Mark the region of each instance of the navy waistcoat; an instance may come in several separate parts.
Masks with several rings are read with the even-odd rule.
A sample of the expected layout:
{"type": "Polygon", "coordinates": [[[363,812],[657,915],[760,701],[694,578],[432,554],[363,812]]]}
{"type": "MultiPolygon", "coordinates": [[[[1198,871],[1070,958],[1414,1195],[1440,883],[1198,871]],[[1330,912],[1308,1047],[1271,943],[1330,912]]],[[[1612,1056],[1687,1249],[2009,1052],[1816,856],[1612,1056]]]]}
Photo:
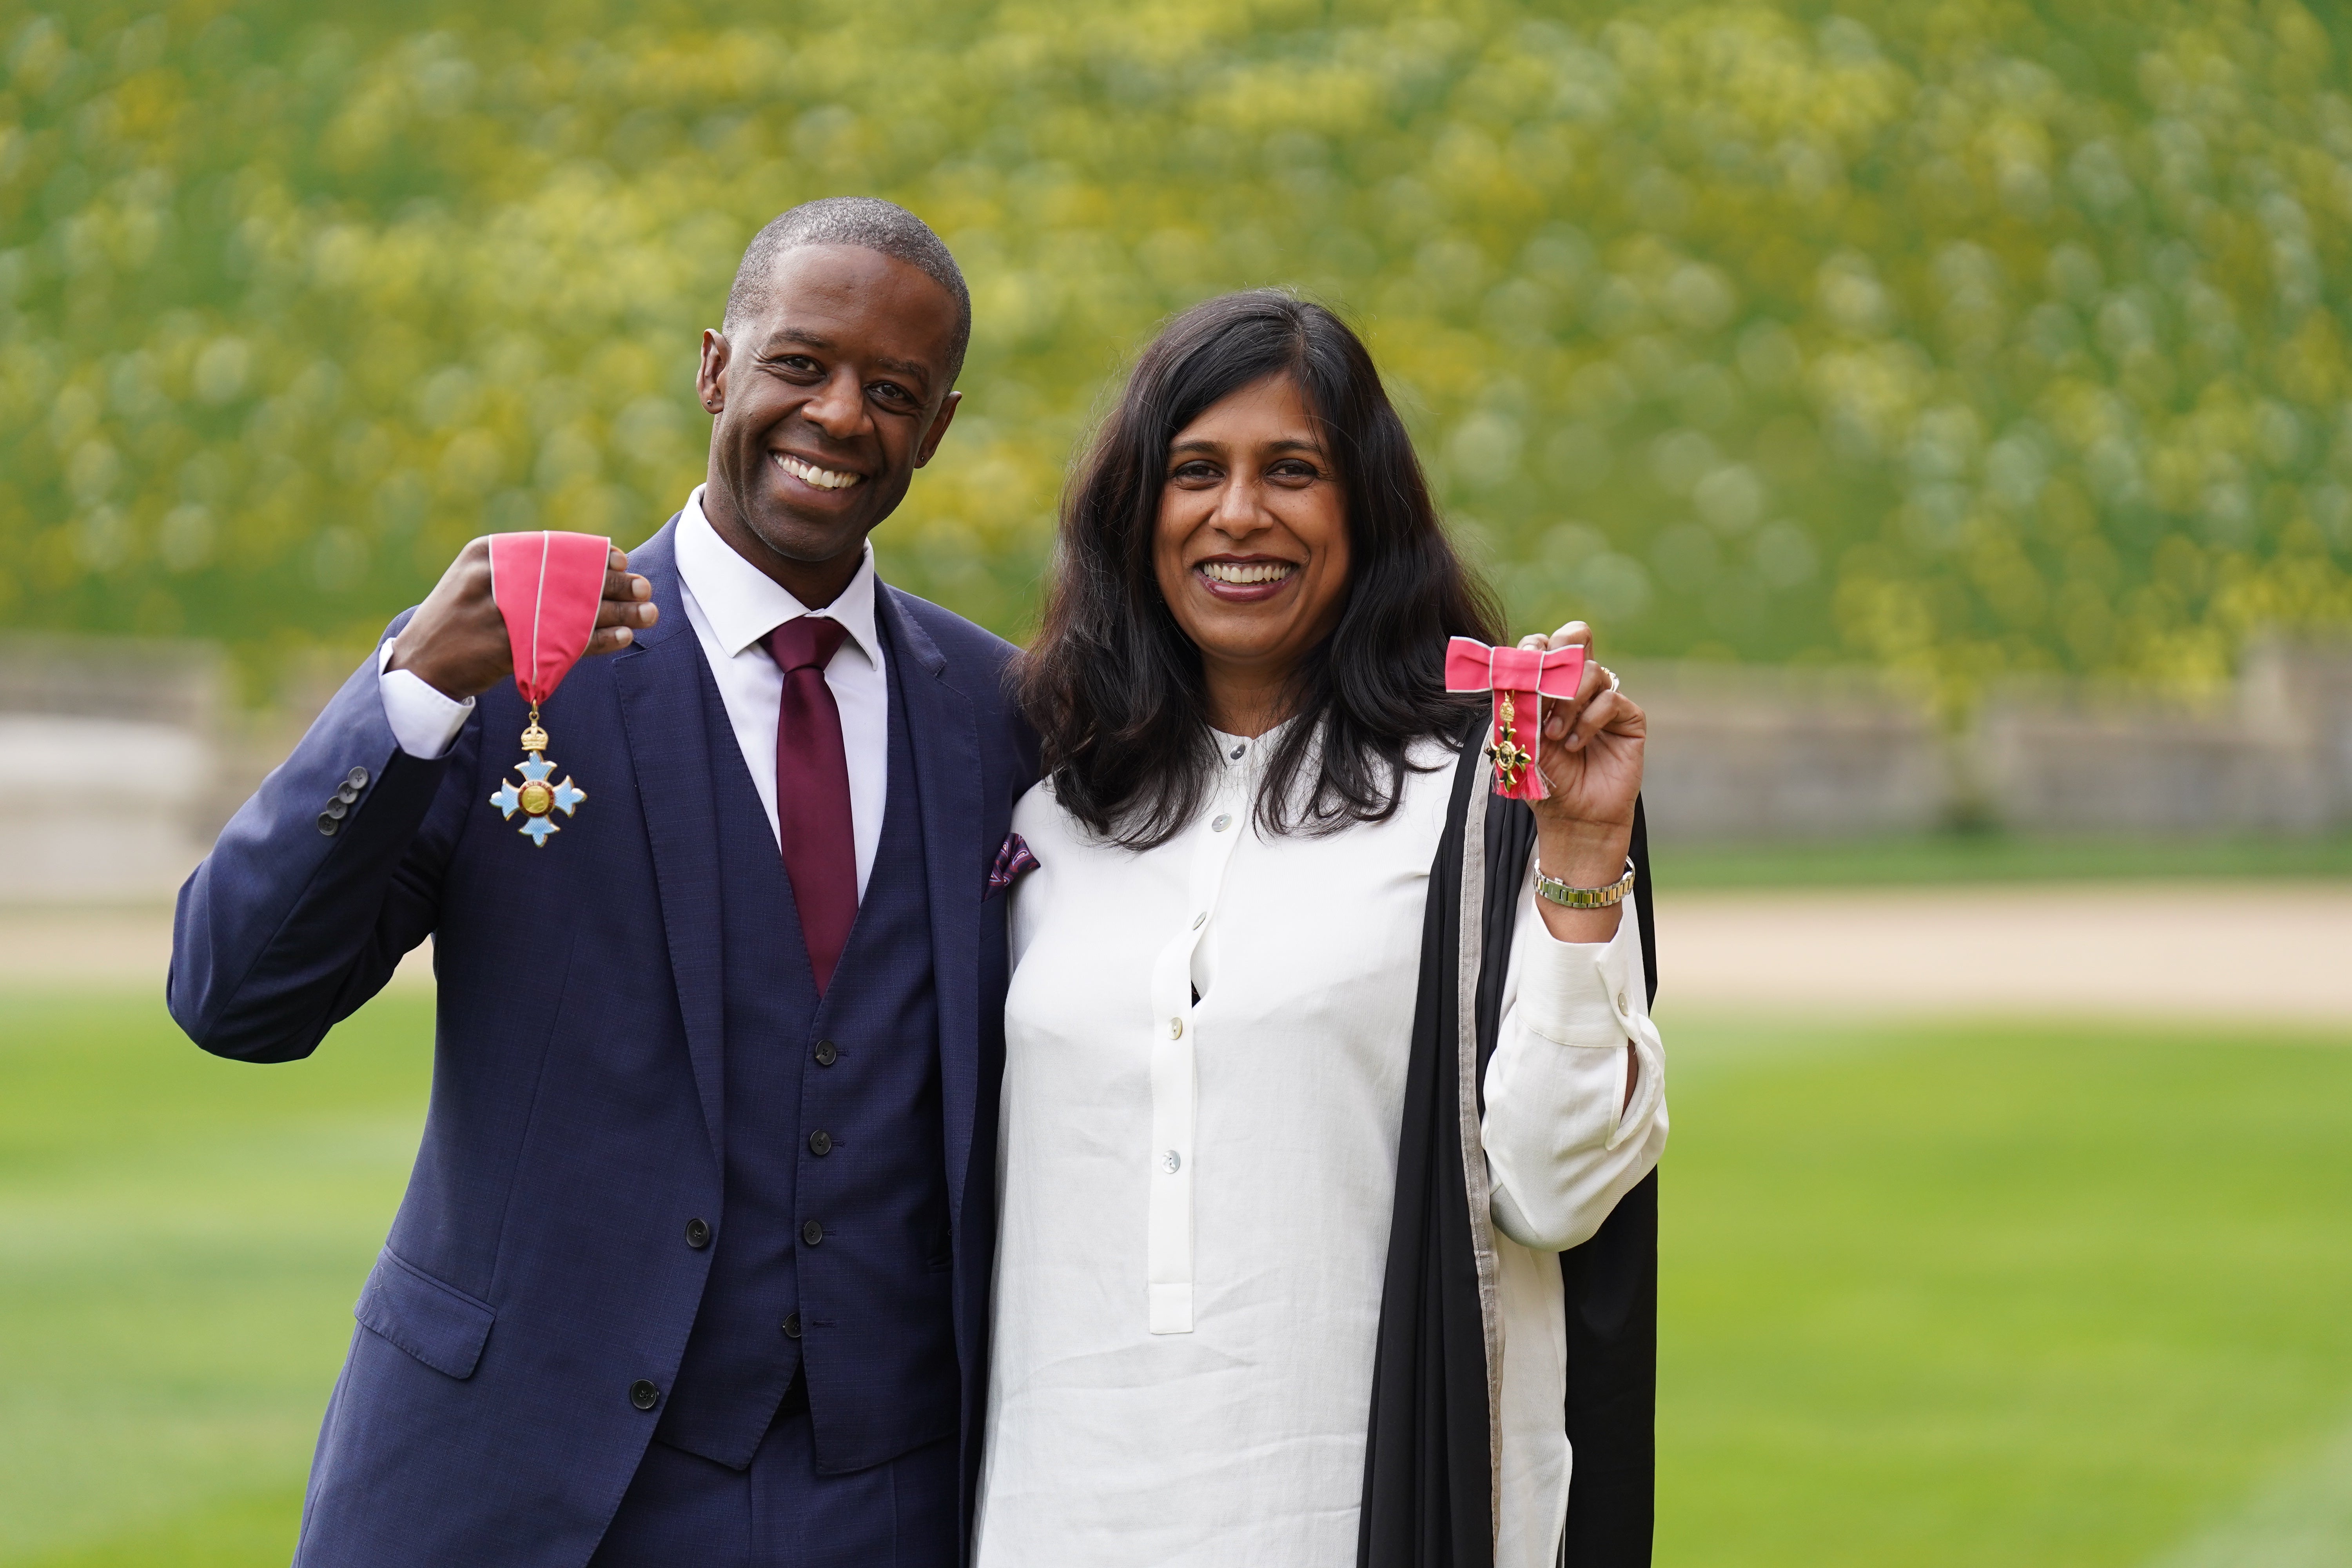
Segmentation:
{"type": "Polygon", "coordinates": [[[713,682],[702,682],[716,773],[724,1010],[724,1192],[722,1214],[712,1218],[715,1255],[689,1342],[657,1430],[663,1441],[738,1468],[747,1467],[797,1370],[805,1375],[819,1469],[831,1474],[863,1468],[957,1432],[960,1406],[930,918],[912,750],[903,698],[904,658],[891,650],[887,803],[880,844],[845,951],[820,1003],[780,854],[713,682]]]}

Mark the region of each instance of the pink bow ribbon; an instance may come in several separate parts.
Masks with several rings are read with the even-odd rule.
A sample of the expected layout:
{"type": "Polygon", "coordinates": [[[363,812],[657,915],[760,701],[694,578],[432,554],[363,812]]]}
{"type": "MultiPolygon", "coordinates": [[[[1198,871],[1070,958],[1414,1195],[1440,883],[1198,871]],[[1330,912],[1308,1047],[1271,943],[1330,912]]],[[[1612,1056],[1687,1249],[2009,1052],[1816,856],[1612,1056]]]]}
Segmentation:
{"type": "Polygon", "coordinates": [[[1447,647],[1444,669],[1446,689],[1454,692],[1490,691],[1493,695],[1493,714],[1486,751],[1496,761],[1496,794],[1509,798],[1531,801],[1546,798],[1549,793],[1535,760],[1540,746],[1542,698],[1573,699],[1580,685],[1587,649],[1578,645],[1542,652],[1518,647],[1494,647],[1469,637],[1454,637],[1447,647]]]}

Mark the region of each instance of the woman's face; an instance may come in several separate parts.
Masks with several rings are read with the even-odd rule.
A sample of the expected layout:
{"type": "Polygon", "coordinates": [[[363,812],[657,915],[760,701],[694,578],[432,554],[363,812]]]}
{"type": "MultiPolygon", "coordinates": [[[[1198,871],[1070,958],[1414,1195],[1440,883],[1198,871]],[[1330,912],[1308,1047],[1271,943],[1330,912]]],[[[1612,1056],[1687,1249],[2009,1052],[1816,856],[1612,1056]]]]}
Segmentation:
{"type": "Polygon", "coordinates": [[[1155,568],[1160,586],[1180,626],[1200,649],[1212,686],[1237,678],[1262,689],[1280,682],[1337,624],[1350,568],[1346,500],[1317,423],[1292,378],[1277,374],[1242,388],[1203,411],[1171,439],[1155,534],[1155,568]]]}

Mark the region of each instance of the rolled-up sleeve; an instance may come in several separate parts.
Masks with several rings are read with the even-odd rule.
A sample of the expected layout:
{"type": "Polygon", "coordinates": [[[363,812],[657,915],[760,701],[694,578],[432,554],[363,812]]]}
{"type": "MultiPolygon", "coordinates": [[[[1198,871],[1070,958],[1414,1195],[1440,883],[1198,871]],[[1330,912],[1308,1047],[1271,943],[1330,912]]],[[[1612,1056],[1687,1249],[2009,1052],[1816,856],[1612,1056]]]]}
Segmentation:
{"type": "Polygon", "coordinates": [[[1608,943],[1571,944],[1553,938],[1536,910],[1531,876],[1519,897],[1497,1047],[1486,1072],[1483,1132],[1493,1188],[1492,1213],[1496,1228],[1523,1246],[1562,1251],[1590,1238],[1622,1196],[1655,1167],[1667,1140],[1664,1046],[1649,1014],[1634,903],[1627,900],[1616,935],[1608,943]],[[1625,1100],[1627,1044],[1637,1062],[1633,1100],[1625,1100]]]}

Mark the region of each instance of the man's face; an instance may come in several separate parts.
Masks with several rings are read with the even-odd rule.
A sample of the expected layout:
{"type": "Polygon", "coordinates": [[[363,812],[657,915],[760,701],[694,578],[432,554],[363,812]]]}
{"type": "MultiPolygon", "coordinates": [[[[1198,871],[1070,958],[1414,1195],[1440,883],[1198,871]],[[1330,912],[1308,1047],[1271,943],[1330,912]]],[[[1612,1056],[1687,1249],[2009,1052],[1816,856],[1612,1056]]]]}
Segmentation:
{"type": "Polygon", "coordinates": [[[764,308],[739,323],[731,336],[705,331],[698,390],[714,416],[705,507],[715,527],[748,556],[752,540],[782,560],[763,563],[785,572],[842,561],[900,503],[915,469],[928,462],[950,423],[959,396],[948,384],[957,309],[948,291],[919,268],[868,248],[828,246],[794,248],[775,258],[764,308]]]}

